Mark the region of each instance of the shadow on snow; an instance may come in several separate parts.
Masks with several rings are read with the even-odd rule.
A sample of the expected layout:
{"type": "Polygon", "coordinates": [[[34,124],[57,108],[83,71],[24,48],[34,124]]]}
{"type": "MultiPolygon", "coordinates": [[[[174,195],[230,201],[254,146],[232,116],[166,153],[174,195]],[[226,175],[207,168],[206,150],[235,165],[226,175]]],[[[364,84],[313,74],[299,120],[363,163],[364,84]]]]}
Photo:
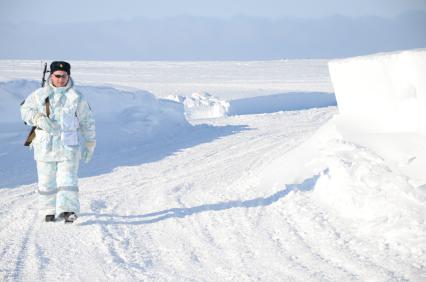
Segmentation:
{"type": "MultiPolygon", "coordinates": [[[[159,139],[147,140],[143,140],[131,139],[131,136],[114,136],[114,130],[107,126],[100,126],[98,131],[97,146],[95,154],[91,162],[88,164],[81,163],[79,177],[85,177],[94,176],[110,172],[118,167],[125,166],[134,166],[157,161],[162,159],[177,152],[200,144],[212,142],[213,140],[241,132],[250,129],[245,125],[212,126],[203,124],[189,127],[184,127],[180,133],[174,136],[170,136],[159,139]],[[105,138],[101,137],[105,134],[105,138]]],[[[33,152],[24,147],[22,143],[25,139],[29,127],[22,124],[0,124],[0,132],[7,132],[8,136],[0,139],[2,145],[0,149],[0,189],[5,187],[10,188],[32,183],[37,182],[36,164],[33,158],[33,152]]]]}
{"type": "Polygon", "coordinates": [[[78,225],[92,225],[96,224],[103,225],[136,225],[151,224],[174,218],[183,218],[197,214],[207,212],[218,212],[238,208],[252,208],[269,206],[283,198],[293,191],[309,191],[313,189],[320,175],[316,175],[299,184],[292,184],[286,185],[284,189],[279,191],[268,197],[264,198],[261,197],[249,200],[241,201],[240,200],[201,205],[189,208],[173,208],[151,213],[140,215],[136,215],[124,216],[112,214],[107,214],[85,213],[81,214],[82,218],[89,216],[93,216],[97,218],[96,220],[89,220],[81,223],[78,225]]]}
{"type": "Polygon", "coordinates": [[[291,92],[265,96],[261,96],[241,99],[231,100],[230,103],[229,115],[240,115],[255,114],[270,113],[282,111],[290,111],[333,106],[337,105],[336,99],[334,93],[314,92],[291,92]]]}
{"type": "MultiPolygon", "coordinates": [[[[166,157],[174,154],[182,150],[205,143],[209,143],[216,139],[235,134],[246,130],[250,130],[248,126],[243,125],[212,126],[203,124],[194,126],[184,127],[177,135],[171,136],[160,136],[159,138],[144,140],[120,140],[115,144],[110,143],[115,139],[119,139],[119,136],[113,137],[105,137],[106,142],[98,142],[96,154],[93,159],[89,164],[83,164],[80,170],[80,177],[87,177],[111,172],[115,168],[123,166],[134,166],[158,161],[166,157]]],[[[106,132],[100,132],[100,140],[102,140],[102,134],[106,132]]]]}

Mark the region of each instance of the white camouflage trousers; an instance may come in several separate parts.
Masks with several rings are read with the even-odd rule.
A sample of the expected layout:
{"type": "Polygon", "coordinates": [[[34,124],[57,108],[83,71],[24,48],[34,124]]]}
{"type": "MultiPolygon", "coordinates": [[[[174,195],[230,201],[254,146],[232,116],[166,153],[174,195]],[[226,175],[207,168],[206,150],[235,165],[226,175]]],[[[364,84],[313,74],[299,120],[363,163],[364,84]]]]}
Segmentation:
{"type": "Polygon", "coordinates": [[[39,209],[44,215],[53,214],[59,215],[64,212],[73,212],[78,214],[80,210],[78,183],[78,173],[79,159],[75,160],[55,162],[49,162],[37,161],[39,209]]]}

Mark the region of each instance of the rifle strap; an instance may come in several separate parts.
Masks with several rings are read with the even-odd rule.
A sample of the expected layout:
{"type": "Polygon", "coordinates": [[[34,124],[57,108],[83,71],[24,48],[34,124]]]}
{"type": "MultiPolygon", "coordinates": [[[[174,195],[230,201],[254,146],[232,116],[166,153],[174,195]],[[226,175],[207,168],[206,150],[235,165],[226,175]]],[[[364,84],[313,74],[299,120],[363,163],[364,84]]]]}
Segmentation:
{"type": "Polygon", "coordinates": [[[49,98],[48,96],[45,100],[45,105],[47,118],[48,117],[50,116],[50,103],[49,98]]]}

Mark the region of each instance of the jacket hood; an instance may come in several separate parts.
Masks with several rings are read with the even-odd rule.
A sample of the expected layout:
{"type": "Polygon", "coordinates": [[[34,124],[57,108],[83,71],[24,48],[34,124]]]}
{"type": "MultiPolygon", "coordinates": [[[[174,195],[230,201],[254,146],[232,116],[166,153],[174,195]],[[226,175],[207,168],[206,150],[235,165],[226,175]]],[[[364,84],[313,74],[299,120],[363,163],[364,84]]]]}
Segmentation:
{"type": "MultiPolygon", "coordinates": [[[[43,101],[48,97],[54,93],[56,88],[52,85],[50,77],[49,78],[45,86],[36,91],[37,93],[37,98],[41,101],[43,101]]],[[[64,94],[71,100],[78,99],[80,98],[80,94],[76,91],[73,89],[74,83],[71,77],[70,78],[67,84],[64,88],[64,94]]]]}

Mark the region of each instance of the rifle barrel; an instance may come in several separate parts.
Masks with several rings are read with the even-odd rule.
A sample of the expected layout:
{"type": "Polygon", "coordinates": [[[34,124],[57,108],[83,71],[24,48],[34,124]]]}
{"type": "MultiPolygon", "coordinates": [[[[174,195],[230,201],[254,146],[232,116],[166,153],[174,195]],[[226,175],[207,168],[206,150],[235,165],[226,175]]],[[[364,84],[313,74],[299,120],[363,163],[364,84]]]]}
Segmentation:
{"type": "Polygon", "coordinates": [[[44,87],[46,81],[45,76],[45,75],[47,71],[47,61],[44,66],[44,69],[42,78],[41,87],[44,87]]]}

